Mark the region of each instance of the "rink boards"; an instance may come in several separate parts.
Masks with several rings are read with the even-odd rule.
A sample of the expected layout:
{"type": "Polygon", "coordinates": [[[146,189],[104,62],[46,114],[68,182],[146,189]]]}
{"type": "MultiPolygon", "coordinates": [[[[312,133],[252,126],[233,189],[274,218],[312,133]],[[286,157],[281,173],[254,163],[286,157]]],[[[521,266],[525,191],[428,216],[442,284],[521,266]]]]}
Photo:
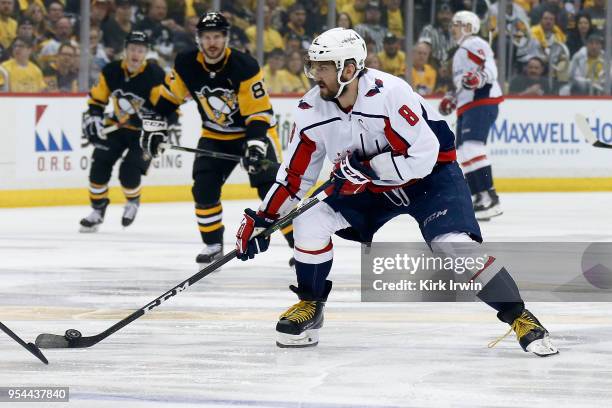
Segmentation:
{"type": "MultiPolygon", "coordinates": [[[[501,105],[499,118],[489,134],[490,157],[493,164],[496,183],[500,191],[612,191],[611,151],[590,146],[573,123],[576,113],[585,115],[598,138],[605,143],[612,143],[612,119],[605,113],[612,111],[612,98],[557,98],[553,99],[529,98],[509,98],[501,105]]],[[[0,98],[3,127],[2,132],[3,147],[0,151],[0,207],[51,205],[84,204],[88,201],[86,189],[92,147],[81,137],[81,113],[86,107],[86,96],[63,95],[51,97],[47,95],[16,95],[0,98]]],[[[143,199],[150,202],[190,200],[191,167],[194,156],[189,153],[169,151],[161,158],[155,160],[146,179],[143,199]]],[[[281,145],[286,149],[292,124],[292,112],[299,97],[272,97],[281,145]]],[[[199,137],[200,120],[193,101],[182,106],[182,146],[195,146],[199,137]]],[[[256,197],[254,191],[247,186],[248,180],[244,171],[234,171],[224,190],[224,199],[256,197]]],[[[111,200],[121,201],[121,193],[117,187],[117,180],[114,176],[111,185],[111,200]]],[[[456,120],[452,115],[448,117],[453,129],[456,120]]],[[[330,168],[324,168],[321,174],[325,179],[330,168]]],[[[432,98],[429,102],[437,106],[438,100],[432,98]]]]}

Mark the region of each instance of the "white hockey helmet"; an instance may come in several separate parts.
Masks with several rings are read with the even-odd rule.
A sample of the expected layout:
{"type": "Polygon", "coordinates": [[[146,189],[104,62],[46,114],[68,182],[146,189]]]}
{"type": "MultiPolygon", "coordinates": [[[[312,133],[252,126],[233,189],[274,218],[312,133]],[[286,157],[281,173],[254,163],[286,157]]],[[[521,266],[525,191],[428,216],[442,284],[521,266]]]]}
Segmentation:
{"type": "Polygon", "coordinates": [[[452,19],[452,23],[460,25],[463,27],[467,27],[468,23],[471,27],[470,30],[470,34],[475,35],[480,31],[480,20],[478,16],[474,13],[470,11],[462,10],[464,11],[459,11],[455,13],[452,19]]]}
{"type": "Polygon", "coordinates": [[[365,67],[365,60],[367,56],[367,50],[365,42],[359,34],[352,29],[338,28],[333,28],[322,33],[314,39],[308,50],[308,59],[304,66],[305,73],[309,78],[314,79],[314,76],[311,71],[311,62],[320,61],[329,61],[334,62],[337,72],[337,79],[340,87],[336,96],[337,98],[345,86],[352,82],[365,67]],[[356,70],[355,75],[349,80],[345,82],[341,80],[342,72],[346,62],[351,59],[355,60],[356,70]]]}

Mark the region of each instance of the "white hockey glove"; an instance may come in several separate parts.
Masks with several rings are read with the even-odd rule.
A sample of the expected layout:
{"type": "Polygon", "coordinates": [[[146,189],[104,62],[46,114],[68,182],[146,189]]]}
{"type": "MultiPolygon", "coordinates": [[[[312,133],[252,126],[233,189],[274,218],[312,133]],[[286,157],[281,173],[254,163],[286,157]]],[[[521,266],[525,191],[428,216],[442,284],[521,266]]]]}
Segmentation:
{"type": "Polygon", "coordinates": [[[260,139],[250,139],[252,140],[247,140],[246,145],[244,157],[241,161],[242,167],[250,174],[256,174],[264,170],[263,162],[266,156],[268,145],[267,141],[260,139]]]}
{"type": "Polygon", "coordinates": [[[91,144],[100,149],[107,150],[108,148],[105,143],[107,139],[106,135],[103,132],[103,117],[87,111],[83,113],[82,120],[82,128],[83,134],[91,144]]]}
{"type": "Polygon", "coordinates": [[[160,115],[146,113],[148,114],[142,114],[142,130],[140,140],[140,144],[143,150],[149,155],[154,158],[159,156],[165,149],[160,145],[167,142],[168,138],[168,129],[166,120],[160,115]]]}

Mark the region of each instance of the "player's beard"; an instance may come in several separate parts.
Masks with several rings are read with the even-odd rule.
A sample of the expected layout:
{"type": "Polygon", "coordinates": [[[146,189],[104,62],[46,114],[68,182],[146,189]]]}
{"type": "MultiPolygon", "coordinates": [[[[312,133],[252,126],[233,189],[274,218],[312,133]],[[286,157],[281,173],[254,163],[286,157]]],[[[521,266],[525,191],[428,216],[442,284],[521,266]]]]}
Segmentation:
{"type": "MultiPolygon", "coordinates": [[[[320,88],[320,96],[323,100],[328,101],[332,101],[336,99],[336,95],[338,92],[340,85],[336,81],[333,88],[331,88],[324,83],[325,82],[320,81],[318,84],[320,88]],[[323,87],[320,86],[323,85],[323,87]]],[[[343,94],[346,90],[346,87],[345,87],[339,96],[343,94]]]]}
{"type": "Polygon", "coordinates": [[[208,63],[210,61],[218,62],[223,54],[225,49],[225,47],[217,48],[216,46],[213,52],[209,51],[209,49],[204,49],[204,55],[208,63]]]}

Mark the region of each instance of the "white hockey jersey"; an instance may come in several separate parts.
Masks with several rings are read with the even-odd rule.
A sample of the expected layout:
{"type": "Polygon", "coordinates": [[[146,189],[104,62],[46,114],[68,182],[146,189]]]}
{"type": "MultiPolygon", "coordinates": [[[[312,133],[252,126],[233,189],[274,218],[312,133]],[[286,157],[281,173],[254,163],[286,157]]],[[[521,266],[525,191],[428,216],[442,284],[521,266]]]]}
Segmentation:
{"type": "Polygon", "coordinates": [[[457,114],[460,115],[466,111],[476,106],[498,104],[503,101],[502,92],[497,80],[498,73],[493,52],[488,43],[478,36],[470,36],[461,42],[453,57],[453,80],[457,94],[457,114]],[[482,71],[487,78],[486,83],[483,87],[473,90],[466,89],[462,87],[462,78],[468,72],[475,72],[482,71]]]}
{"type": "Polygon", "coordinates": [[[349,153],[357,154],[361,160],[368,160],[379,179],[374,182],[373,191],[383,191],[395,188],[428,176],[437,162],[453,162],[456,158],[454,135],[437,110],[433,108],[402,79],[374,69],[369,69],[358,78],[358,97],[352,109],[344,111],[336,101],[324,101],[319,94],[319,87],[315,86],[299,102],[293,113],[294,122],[291,134],[288,152],[278,172],[275,185],[271,188],[261,205],[260,210],[270,215],[283,214],[291,209],[309,190],[317,180],[325,159],[335,164],[349,153]]]}

